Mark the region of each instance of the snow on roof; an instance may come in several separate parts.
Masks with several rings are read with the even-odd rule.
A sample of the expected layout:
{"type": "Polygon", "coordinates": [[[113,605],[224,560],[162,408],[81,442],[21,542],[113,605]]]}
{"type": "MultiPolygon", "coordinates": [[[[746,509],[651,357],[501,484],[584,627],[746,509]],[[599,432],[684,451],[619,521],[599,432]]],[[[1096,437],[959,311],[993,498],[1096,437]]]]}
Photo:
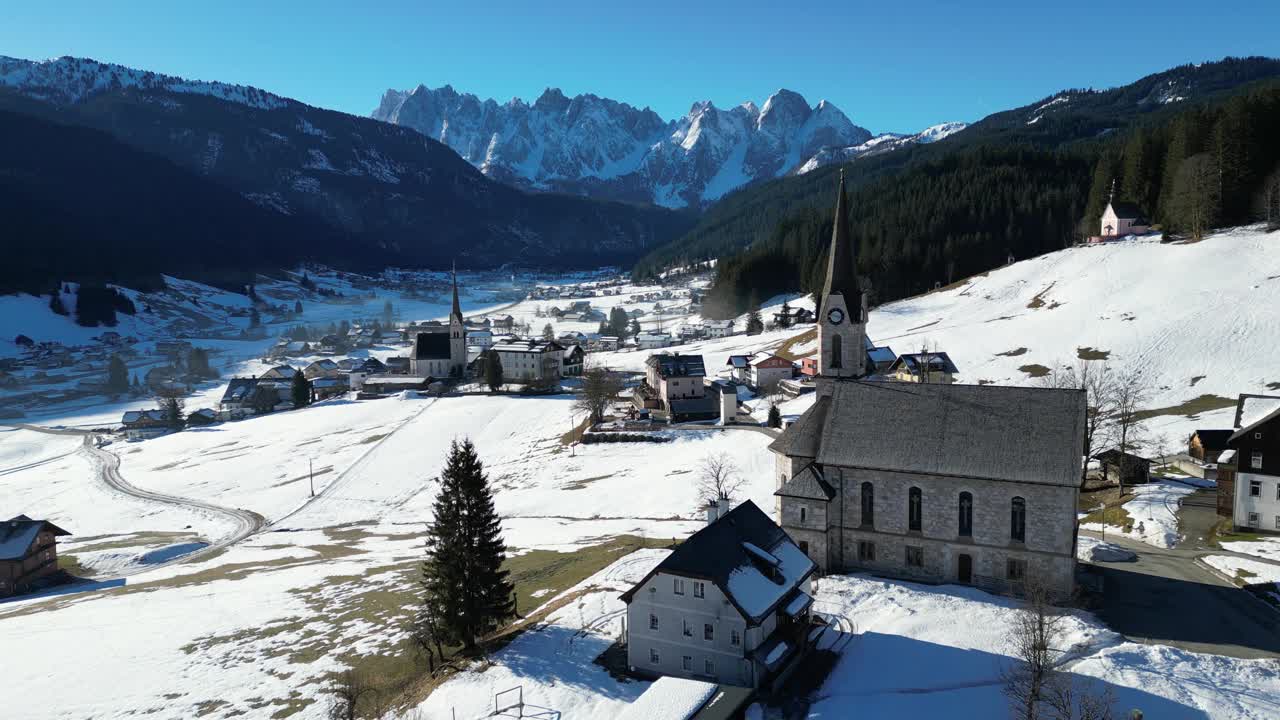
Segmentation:
{"type": "Polygon", "coordinates": [[[687,679],[664,676],[657,680],[638,698],[618,716],[616,720],[687,720],[700,710],[713,696],[717,688],[717,684],[687,679]]]}
{"type": "Polygon", "coordinates": [[[1233,449],[1228,449],[1220,454],[1217,459],[1217,463],[1229,463],[1234,460],[1237,451],[1233,449]]]}
{"type": "Polygon", "coordinates": [[[789,616],[796,617],[801,613],[813,602],[813,598],[805,592],[798,592],[795,596],[784,608],[784,613],[789,616]]]}
{"type": "Polygon", "coordinates": [[[762,616],[778,603],[783,597],[797,587],[807,572],[811,569],[812,563],[806,555],[788,539],[784,538],[768,552],[744,541],[743,546],[748,552],[764,561],[774,572],[767,576],[762,568],[753,564],[740,565],[731,572],[727,581],[727,590],[742,608],[754,619],[762,616]],[[769,562],[770,558],[778,562],[769,562]]]}
{"type": "Polygon", "coordinates": [[[1242,395],[1239,400],[1239,406],[1236,425],[1237,430],[1245,430],[1265,419],[1273,413],[1280,409],[1280,397],[1242,395]]]}
{"type": "Polygon", "coordinates": [[[785,642],[780,642],[767,654],[764,660],[766,665],[772,665],[785,655],[790,646],[785,642]]]}

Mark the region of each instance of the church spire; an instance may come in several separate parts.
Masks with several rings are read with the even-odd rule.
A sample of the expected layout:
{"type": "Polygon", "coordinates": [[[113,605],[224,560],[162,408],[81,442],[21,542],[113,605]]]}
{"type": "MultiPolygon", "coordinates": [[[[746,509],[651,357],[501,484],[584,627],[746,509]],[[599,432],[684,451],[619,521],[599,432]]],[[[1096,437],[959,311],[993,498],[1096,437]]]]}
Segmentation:
{"type": "Polygon", "coordinates": [[[837,202],[835,210],[832,238],[829,253],[827,272],[823,293],[824,298],[836,292],[853,299],[858,296],[858,285],[854,265],[856,253],[848,228],[844,171],[841,168],[837,202]]]}
{"type": "Polygon", "coordinates": [[[452,308],[451,315],[461,318],[462,314],[460,308],[456,270],[456,261],[453,266],[452,277],[453,284],[452,293],[452,308]]]}

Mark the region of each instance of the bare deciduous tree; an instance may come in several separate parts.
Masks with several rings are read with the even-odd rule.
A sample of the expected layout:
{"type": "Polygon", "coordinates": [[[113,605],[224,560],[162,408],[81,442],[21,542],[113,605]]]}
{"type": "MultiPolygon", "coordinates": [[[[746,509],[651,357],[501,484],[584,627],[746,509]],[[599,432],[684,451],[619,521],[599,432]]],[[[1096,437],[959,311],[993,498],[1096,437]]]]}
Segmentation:
{"type": "Polygon", "coordinates": [[[329,720],[358,720],[361,700],[376,690],[362,674],[351,669],[340,672],[335,681],[333,688],[329,691],[332,696],[330,700],[327,713],[329,720]]]}
{"type": "Polygon", "coordinates": [[[1150,398],[1152,390],[1148,377],[1144,375],[1142,368],[1132,368],[1116,376],[1111,388],[1111,403],[1110,430],[1115,448],[1121,453],[1120,458],[1119,488],[1121,497],[1124,493],[1124,472],[1127,465],[1127,454],[1142,446],[1146,439],[1146,416],[1143,411],[1150,398]]]}
{"type": "Polygon", "coordinates": [[[722,452],[706,456],[700,464],[697,489],[700,497],[704,502],[714,502],[721,499],[732,500],[745,481],[739,474],[738,469],[728,453],[722,452]]]}
{"type": "Polygon", "coordinates": [[[582,374],[582,393],[575,399],[574,409],[588,413],[591,424],[602,422],[605,412],[621,391],[623,386],[621,376],[605,367],[591,367],[582,374]]]}
{"type": "Polygon", "coordinates": [[[1114,716],[1115,695],[1109,686],[1097,687],[1098,683],[1076,678],[1068,673],[1054,672],[1046,685],[1045,692],[1045,704],[1048,710],[1048,717],[1052,720],[1112,720],[1114,716]]]}
{"type": "Polygon", "coordinates": [[[1082,452],[1087,461],[1082,465],[1081,485],[1087,480],[1088,468],[1087,459],[1092,457],[1095,449],[1103,440],[1109,419],[1112,415],[1114,398],[1113,389],[1115,382],[1114,373],[1105,361],[1079,359],[1075,365],[1065,365],[1044,378],[1042,383],[1047,387],[1066,389],[1070,388],[1084,390],[1086,397],[1085,436],[1082,452]]]}
{"type": "Polygon", "coordinates": [[[1022,720],[1038,720],[1042,703],[1046,698],[1046,686],[1054,670],[1053,655],[1062,631],[1063,615],[1052,603],[1048,587],[1035,576],[1029,576],[1024,583],[1024,600],[1013,621],[1010,638],[1016,662],[1003,671],[1004,688],[1003,692],[1010,703],[1013,716],[1022,720]]]}

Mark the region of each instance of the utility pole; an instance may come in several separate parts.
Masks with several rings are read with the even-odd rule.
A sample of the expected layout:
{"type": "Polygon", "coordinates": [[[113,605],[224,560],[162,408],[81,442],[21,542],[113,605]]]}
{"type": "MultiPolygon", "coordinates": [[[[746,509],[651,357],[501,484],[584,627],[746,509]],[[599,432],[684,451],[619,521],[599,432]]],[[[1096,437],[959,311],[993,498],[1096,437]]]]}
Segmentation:
{"type": "Polygon", "coordinates": [[[310,492],[310,496],[313,497],[315,496],[314,485],[314,481],[313,460],[309,457],[309,470],[310,492]]]}

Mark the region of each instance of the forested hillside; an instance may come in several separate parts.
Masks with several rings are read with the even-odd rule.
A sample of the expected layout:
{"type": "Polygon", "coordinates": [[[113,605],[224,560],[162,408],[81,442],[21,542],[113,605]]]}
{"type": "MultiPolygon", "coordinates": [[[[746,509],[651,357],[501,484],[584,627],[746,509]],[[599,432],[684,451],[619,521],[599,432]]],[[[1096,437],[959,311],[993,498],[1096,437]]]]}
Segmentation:
{"type": "MultiPolygon", "coordinates": [[[[1114,177],[1117,199],[1134,201],[1167,230],[1198,236],[1207,228],[1267,217],[1266,189],[1271,187],[1272,217],[1277,214],[1276,170],[1280,157],[1275,135],[1262,130],[1280,124],[1280,82],[1255,78],[1277,73],[1277,61],[1252,58],[1179,69],[1104,93],[1073,91],[1050,97],[1040,104],[994,116],[938,144],[856,161],[845,166],[851,193],[851,223],[860,243],[858,272],[870,277],[876,302],[899,298],[1019,259],[1060,248],[1095,233],[1114,177]],[[1192,102],[1185,96],[1205,88],[1204,96],[1192,102]],[[1250,81],[1232,91],[1225,89],[1235,80],[1250,81]]],[[[814,289],[828,234],[837,168],[832,167],[740,192],[713,208],[683,240],[648,255],[635,269],[642,278],[670,264],[720,257],[720,277],[708,300],[713,312],[726,315],[742,312],[757,300],[782,292],[814,289]]]]}

